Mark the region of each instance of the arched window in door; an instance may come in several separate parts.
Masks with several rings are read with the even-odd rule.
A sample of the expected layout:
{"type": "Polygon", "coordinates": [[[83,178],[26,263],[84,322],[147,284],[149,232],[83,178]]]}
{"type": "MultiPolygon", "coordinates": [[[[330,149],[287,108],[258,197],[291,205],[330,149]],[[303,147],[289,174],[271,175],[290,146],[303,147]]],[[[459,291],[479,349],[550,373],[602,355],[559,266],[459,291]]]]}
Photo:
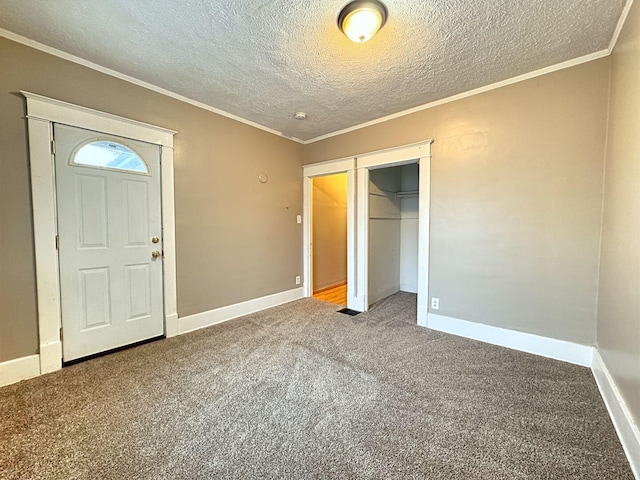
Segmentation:
{"type": "Polygon", "coordinates": [[[71,165],[84,166],[130,172],[130,173],[145,174],[149,175],[149,168],[145,161],[135,152],[130,148],[120,143],[109,140],[95,140],[81,146],[72,157],[71,165]]]}

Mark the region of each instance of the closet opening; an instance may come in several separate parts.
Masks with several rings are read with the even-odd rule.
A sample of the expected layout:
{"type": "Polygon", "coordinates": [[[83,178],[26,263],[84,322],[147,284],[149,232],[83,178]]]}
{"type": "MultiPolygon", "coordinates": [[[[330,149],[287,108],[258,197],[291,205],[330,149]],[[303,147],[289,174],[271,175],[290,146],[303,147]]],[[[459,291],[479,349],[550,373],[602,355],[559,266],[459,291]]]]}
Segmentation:
{"type": "Polygon", "coordinates": [[[348,204],[348,192],[347,173],[330,174],[312,178],[311,233],[311,279],[312,293],[314,298],[347,307],[347,288],[348,268],[347,264],[348,250],[347,230],[348,204]]]}
{"type": "Polygon", "coordinates": [[[314,238],[314,207],[313,203],[314,183],[317,178],[346,173],[346,253],[347,307],[358,312],[367,311],[370,305],[390,294],[402,290],[417,294],[417,324],[427,326],[428,312],[430,177],[431,149],[432,139],[421,142],[303,166],[303,296],[314,297],[314,292],[322,288],[321,283],[313,270],[322,264],[320,259],[316,258],[318,238],[314,238]],[[384,170],[401,167],[389,174],[392,179],[376,178],[385,176],[384,170]],[[392,245],[384,241],[385,234],[395,239],[392,245]],[[375,243],[373,255],[369,255],[370,241],[375,243]],[[386,221],[394,223],[395,230],[383,225],[386,221]],[[372,201],[374,205],[371,220],[369,211],[372,201]],[[370,199],[376,192],[380,198],[370,199]],[[373,188],[369,179],[373,174],[373,188]],[[374,292],[371,302],[370,287],[374,292]],[[391,181],[391,188],[384,186],[391,181]],[[370,276],[370,266],[374,273],[370,276]],[[373,230],[370,236],[370,223],[373,230]]]}
{"type": "Polygon", "coordinates": [[[416,159],[415,163],[369,169],[368,196],[368,294],[368,307],[400,291],[414,294],[418,294],[419,216],[420,169],[416,159]]]}

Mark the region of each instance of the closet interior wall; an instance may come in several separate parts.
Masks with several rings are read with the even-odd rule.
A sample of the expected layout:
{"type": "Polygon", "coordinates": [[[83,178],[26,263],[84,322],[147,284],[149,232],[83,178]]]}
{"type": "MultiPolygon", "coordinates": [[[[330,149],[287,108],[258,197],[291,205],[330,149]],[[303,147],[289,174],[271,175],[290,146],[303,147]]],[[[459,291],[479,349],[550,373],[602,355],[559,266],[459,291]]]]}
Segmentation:
{"type": "Polygon", "coordinates": [[[418,164],[399,166],[370,170],[369,195],[369,301],[370,305],[401,290],[416,293],[417,289],[418,221],[418,174],[418,164]],[[407,192],[415,192],[411,195],[405,196],[407,192]]]}
{"type": "Polygon", "coordinates": [[[416,163],[407,165],[401,166],[401,234],[400,257],[400,290],[412,293],[417,293],[418,283],[418,257],[419,219],[418,214],[419,192],[419,165],[416,163]]]}

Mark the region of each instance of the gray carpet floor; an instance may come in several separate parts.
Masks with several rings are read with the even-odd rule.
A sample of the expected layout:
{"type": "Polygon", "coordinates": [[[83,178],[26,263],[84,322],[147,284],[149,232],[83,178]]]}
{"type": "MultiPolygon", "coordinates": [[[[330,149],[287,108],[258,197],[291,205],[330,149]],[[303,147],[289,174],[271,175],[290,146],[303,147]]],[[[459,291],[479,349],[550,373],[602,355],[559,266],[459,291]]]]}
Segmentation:
{"type": "Polygon", "coordinates": [[[353,318],[336,312],[337,306],[309,298],[171,339],[163,340],[78,364],[51,374],[0,389],[0,479],[181,479],[237,478],[533,479],[633,479],[630,469],[589,369],[424,329],[415,325],[415,295],[399,293],[375,305],[371,311],[353,318]]]}

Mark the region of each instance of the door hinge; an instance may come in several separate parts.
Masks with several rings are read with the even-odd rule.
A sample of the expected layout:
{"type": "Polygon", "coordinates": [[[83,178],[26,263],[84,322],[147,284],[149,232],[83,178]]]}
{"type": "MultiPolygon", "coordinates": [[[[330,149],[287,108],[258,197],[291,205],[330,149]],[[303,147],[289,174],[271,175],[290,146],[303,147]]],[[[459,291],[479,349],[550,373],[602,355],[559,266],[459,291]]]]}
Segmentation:
{"type": "Polygon", "coordinates": [[[55,240],[56,250],[59,250],[60,243],[59,236],[60,235],[56,235],[55,240]]]}
{"type": "Polygon", "coordinates": [[[56,147],[55,140],[51,140],[51,152],[54,156],[56,153],[56,147]]]}
{"type": "Polygon", "coordinates": [[[59,331],[59,335],[61,342],[63,339],[63,329],[64,328],[60,327],[59,331]]]}

